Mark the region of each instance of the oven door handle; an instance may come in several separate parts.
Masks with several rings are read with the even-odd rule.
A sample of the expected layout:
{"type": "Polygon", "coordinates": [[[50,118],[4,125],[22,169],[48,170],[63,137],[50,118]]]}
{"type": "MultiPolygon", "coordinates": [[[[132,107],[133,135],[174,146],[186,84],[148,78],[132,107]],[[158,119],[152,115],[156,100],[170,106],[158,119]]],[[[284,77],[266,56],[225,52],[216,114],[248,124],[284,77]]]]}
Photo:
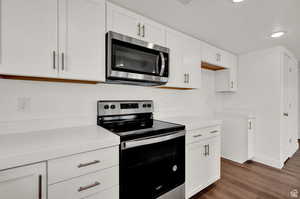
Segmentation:
{"type": "Polygon", "coordinates": [[[121,149],[123,150],[136,147],[148,145],[152,144],[159,143],[167,141],[180,137],[185,136],[186,131],[180,131],[178,132],[173,134],[169,134],[165,136],[159,136],[147,138],[134,140],[132,141],[123,142],[121,145],[121,149]]]}
{"type": "Polygon", "coordinates": [[[160,55],[162,63],[161,66],[160,76],[163,76],[164,74],[166,65],[165,64],[165,58],[163,53],[161,52],[159,53],[160,55]]]}

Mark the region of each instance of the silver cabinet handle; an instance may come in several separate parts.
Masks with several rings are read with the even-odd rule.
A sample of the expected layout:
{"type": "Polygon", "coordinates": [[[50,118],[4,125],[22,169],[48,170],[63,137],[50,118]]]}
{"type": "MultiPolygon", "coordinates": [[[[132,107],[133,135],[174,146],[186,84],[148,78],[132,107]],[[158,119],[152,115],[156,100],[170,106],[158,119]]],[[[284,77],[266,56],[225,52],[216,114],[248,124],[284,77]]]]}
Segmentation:
{"type": "Polygon", "coordinates": [[[84,186],[79,188],[78,191],[79,192],[81,192],[92,188],[100,185],[101,183],[96,181],[96,182],[90,185],[84,186]]]}
{"type": "Polygon", "coordinates": [[[141,23],[138,23],[137,27],[138,25],[138,30],[137,35],[140,36],[141,36],[141,23]]]}
{"type": "Polygon", "coordinates": [[[79,168],[81,168],[96,164],[100,163],[100,161],[99,160],[95,160],[95,161],[87,163],[82,163],[77,166],[79,168]]]}
{"type": "Polygon", "coordinates": [[[142,37],[145,37],[145,25],[143,25],[142,28],[142,37]]]}
{"type": "Polygon", "coordinates": [[[207,148],[208,152],[207,154],[209,157],[210,153],[210,145],[207,145],[208,150],[207,148]]]}
{"type": "Polygon", "coordinates": [[[202,134],[199,134],[197,135],[192,136],[195,138],[202,137],[202,134]]]}
{"type": "Polygon", "coordinates": [[[284,116],[288,117],[290,115],[287,113],[283,113],[284,116]]]}
{"type": "Polygon", "coordinates": [[[209,155],[209,145],[205,145],[204,148],[205,146],[205,151],[204,155],[207,156],[209,155]]]}
{"type": "Polygon", "coordinates": [[[66,54],[62,53],[62,71],[66,70],[65,69],[65,55],[66,54]]]}
{"type": "Polygon", "coordinates": [[[220,132],[217,130],[213,130],[215,131],[211,131],[210,134],[214,134],[220,132]]]}
{"type": "Polygon", "coordinates": [[[252,123],[253,122],[249,121],[249,130],[252,130],[252,123]]]}
{"type": "Polygon", "coordinates": [[[56,70],[56,51],[54,51],[52,52],[53,64],[53,69],[56,70]]]}
{"type": "Polygon", "coordinates": [[[186,73],[184,73],[184,83],[186,83],[186,73]]]}
{"type": "Polygon", "coordinates": [[[42,175],[39,175],[38,178],[38,191],[39,189],[38,194],[38,199],[42,199],[42,194],[43,196],[42,191],[42,187],[43,189],[42,184],[42,175]]]}
{"type": "Polygon", "coordinates": [[[234,82],[232,80],[231,82],[231,88],[235,87],[234,86],[234,82]]]}

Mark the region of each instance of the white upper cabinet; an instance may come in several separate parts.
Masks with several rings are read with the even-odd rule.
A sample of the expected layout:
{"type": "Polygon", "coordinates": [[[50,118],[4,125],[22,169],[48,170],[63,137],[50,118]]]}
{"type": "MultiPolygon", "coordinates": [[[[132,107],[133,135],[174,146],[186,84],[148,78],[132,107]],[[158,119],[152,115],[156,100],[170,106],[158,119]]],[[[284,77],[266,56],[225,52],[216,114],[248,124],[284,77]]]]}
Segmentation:
{"type": "Polygon", "coordinates": [[[46,165],[44,162],[39,164],[33,165],[16,168],[3,171],[0,172],[0,198],[3,199],[46,199],[46,165]]]}
{"type": "Polygon", "coordinates": [[[183,56],[184,51],[181,45],[182,44],[181,40],[183,35],[180,33],[174,30],[168,29],[166,33],[166,44],[170,51],[169,60],[170,58],[169,67],[169,80],[167,85],[165,86],[170,87],[176,87],[180,88],[185,86],[187,78],[186,77],[186,71],[184,71],[183,66],[183,56]]]}
{"type": "Polygon", "coordinates": [[[185,71],[187,71],[187,80],[188,88],[201,88],[201,52],[201,42],[198,40],[191,37],[185,36],[182,44],[183,46],[184,51],[183,56],[183,66],[185,71]]]}
{"type": "Polygon", "coordinates": [[[36,0],[29,0],[25,1],[13,0],[1,0],[1,36],[0,74],[37,77],[58,78],[80,80],[105,81],[105,0],[78,0],[74,1],[66,0],[57,0],[59,1],[47,0],[42,1],[36,0]]]}
{"type": "Polygon", "coordinates": [[[185,88],[201,88],[201,43],[200,41],[183,34],[174,30],[168,28],[166,35],[167,47],[170,48],[170,72],[169,81],[166,87],[185,88]]]}
{"type": "Polygon", "coordinates": [[[1,35],[0,46],[1,50],[0,57],[0,74],[13,75],[28,76],[51,77],[56,77],[58,72],[57,63],[57,1],[49,0],[28,0],[24,1],[14,0],[2,0],[0,5],[1,11],[1,18],[0,27],[1,35]]]}
{"type": "Polygon", "coordinates": [[[203,43],[203,50],[202,61],[210,64],[218,66],[222,66],[223,68],[223,60],[224,58],[223,51],[217,48],[206,43],[203,43]]]}
{"type": "Polygon", "coordinates": [[[139,21],[139,17],[138,15],[123,8],[117,6],[111,3],[107,2],[107,31],[112,31],[126,35],[134,38],[139,39],[141,34],[141,24],[139,21]]]}
{"type": "Polygon", "coordinates": [[[59,45],[59,62],[60,70],[59,77],[65,79],[93,80],[96,81],[105,81],[105,0],[78,0],[74,1],[68,0],[59,0],[59,36],[60,40],[59,45]]]}
{"type": "Polygon", "coordinates": [[[128,10],[120,7],[108,2],[107,5],[107,31],[112,31],[132,37],[138,39],[160,45],[165,46],[166,41],[165,34],[165,27],[153,21],[128,10]]]}
{"type": "Polygon", "coordinates": [[[154,43],[159,45],[164,46],[166,45],[166,34],[165,27],[153,21],[146,18],[141,18],[142,22],[143,26],[142,24],[141,30],[142,40],[146,40],[146,41],[154,43]]]}
{"type": "Polygon", "coordinates": [[[226,69],[216,71],[215,81],[216,91],[219,92],[233,92],[237,91],[238,87],[237,76],[237,64],[238,66],[237,60],[237,56],[229,53],[226,53],[226,64],[227,62],[229,67],[225,68],[226,69]]]}

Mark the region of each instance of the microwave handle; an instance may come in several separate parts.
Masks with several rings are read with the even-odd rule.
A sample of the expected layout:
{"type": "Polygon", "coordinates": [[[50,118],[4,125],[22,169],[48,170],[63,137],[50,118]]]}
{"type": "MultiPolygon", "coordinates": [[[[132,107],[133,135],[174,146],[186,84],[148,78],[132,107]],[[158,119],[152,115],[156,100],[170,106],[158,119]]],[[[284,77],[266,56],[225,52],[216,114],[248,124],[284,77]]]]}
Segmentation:
{"type": "Polygon", "coordinates": [[[163,53],[161,52],[160,51],[160,55],[162,62],[160,74],[160,76],[164,76],[163,75],[165,71],[165,58],[163,53]]]}

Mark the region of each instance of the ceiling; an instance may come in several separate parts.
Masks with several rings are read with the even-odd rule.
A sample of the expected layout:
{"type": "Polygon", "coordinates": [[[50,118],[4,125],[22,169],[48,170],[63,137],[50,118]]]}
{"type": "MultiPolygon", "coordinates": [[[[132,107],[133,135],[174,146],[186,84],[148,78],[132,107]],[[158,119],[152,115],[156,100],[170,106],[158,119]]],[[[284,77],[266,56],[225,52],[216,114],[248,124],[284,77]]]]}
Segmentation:
{"type": "Polygon", "coordinates": [[[231,0],[193,0],[187,5],[181,3],[177,0],[110,0],[113,2],[164,24],[198,38],[223,49],[239,54],[270,47],[278,45],[284,45],[293,52],[300,60],[300,0],[246,0],[242,3],[237,4],[233,4],[231,0]],[[282,38],[272,39],[268,36],[273,32],[282,30],[287,31],[287,35],[283,36],[282,38]]]}

